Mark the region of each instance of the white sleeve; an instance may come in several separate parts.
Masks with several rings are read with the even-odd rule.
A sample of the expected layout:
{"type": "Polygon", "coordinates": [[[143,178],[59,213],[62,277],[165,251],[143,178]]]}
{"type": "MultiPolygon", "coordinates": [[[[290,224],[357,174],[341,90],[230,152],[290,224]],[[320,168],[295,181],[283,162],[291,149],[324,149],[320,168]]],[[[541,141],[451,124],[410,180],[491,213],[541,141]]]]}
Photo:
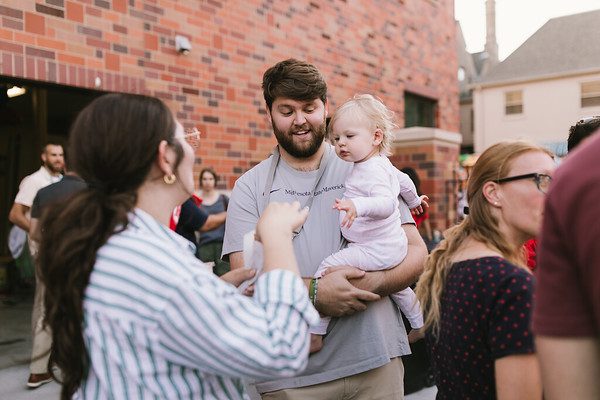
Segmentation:
{"type": "Polygon", "coordinates": [[[400,187],[400,196],[408,206],[411,210],[421,204],[421,200],[417,193],[416,188],[413,182],[408,175],[398,170],[397,175],[400,187]]]}
{"type": "Polygon", "coordinates": [[[182,282],[159,316],[158,338],[162,355],[166,358],[210,374],[236,378],[267,379],[279,376],[294,376],[307,366],[310,340],[309,326],[316,324],[320,317],[310,302],[302,280],[290,271],[275,270],[258,277],[254,298],[239,294],[235,288],[216,279],[207,279],[206,275],[200,274],[192,281],[182,282]]]}
{"type": "Polygon", "coordinates": [[[359,197],[355,197],[351,198],[357,210],[357,216],[362,217],[368,217],[376,219],[383,219],[388,217],[394,213],[397,205],[396,194],[390,184],[389,175],[385,168],[378,164],[370,174],[369,182],[360,182],[363,188],[363,192],[367,196],[359,197]]]}
{"type": "Polygon", "coordinates": [[[16,196],[14,202],[31,208],[34,199],[37,192],[41,187],[31,175],[24,178],[21,182],[19,187],[19,191],[16,196]]]}

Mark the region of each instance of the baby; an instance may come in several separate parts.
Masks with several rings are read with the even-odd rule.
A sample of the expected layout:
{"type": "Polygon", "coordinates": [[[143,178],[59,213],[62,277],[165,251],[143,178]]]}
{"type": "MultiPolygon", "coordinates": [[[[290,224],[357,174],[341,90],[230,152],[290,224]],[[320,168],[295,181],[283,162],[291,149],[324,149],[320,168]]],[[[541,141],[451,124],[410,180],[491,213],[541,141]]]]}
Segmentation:
{"type": "MultiPolygon", "coordinates": [[[[354,163],[353,169],[346,180],[343,199],[336,199],[333,208],[339,210],[342,233],[349,243],[347,247],[323,260],[314,277],[320,278],[328,267],[340,265],[351,265],[366,271],[386,270],[400,264],[407,254],[407,237],[401,225],[399,207],[399,195],[413,212],[419,214],[423,212],[423,206],[429,206],[426,202],[427,196],[418,196],[415,186],[408,176],[393,166],[387,157],[392,142],[393,114],[381,101],[370,95],[365,94],[356,96],[339,107],[331,119],[328,129],[328,136],[335,148],[336,154],[343,160],[354,163]]],[[[418,301],[412,289],[407,288],[390,296],[408,319],[413,330],[409,335],[411,342],[421,337],[420,329],[423,325],[423,318],[418,301]]],[[[330,318],[322,318],[320,325],[310,333],[317,335],[325,335],[330,318]]],[[[323,339],[312,337],[312,343],[323,339]]],[[[311,281],[311,287],[319,283],[311,281]]]]}

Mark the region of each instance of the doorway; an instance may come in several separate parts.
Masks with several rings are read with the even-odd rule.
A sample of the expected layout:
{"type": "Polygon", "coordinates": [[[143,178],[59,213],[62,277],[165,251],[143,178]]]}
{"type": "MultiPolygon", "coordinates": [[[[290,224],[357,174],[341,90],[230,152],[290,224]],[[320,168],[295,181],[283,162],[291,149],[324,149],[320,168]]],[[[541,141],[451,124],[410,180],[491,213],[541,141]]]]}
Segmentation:
{"type": "Polygon", "coordinates": [[[9,77],[0,76],[0,190],[3,194],[0,198],[0,258],[5,259],[10,256],[7,242],[10,225],[8,214],[18,190],[19,184],[24,177],[36,171],[40,165],[40,157],[42,146],[50,141],[62,144],[66,151],[70,125],[80,110],[95,98],[105,93],[104,92],[89,90],[66,86],[44,84],[40,82],[22,80],[9,77]]]}

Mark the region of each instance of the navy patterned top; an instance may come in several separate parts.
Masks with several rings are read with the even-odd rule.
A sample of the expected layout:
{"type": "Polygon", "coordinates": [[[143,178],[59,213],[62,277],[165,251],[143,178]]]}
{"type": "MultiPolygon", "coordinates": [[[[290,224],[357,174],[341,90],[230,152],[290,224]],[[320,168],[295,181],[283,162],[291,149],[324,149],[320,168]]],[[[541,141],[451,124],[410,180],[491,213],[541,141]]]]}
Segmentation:
{"type": "Polygon", "coordinates": [[[441,301],[442,306],[439,336],[439,341],[429,333],[426,337],[429,347],[438,392],[437,399],[496,399],[494,360],[510,355],[534,353],[534,343],[530,326],[534,279],[531,274],[499,257],[485,257],[477,259],[466,260],[453,264],[447,278],[441,301]]]}

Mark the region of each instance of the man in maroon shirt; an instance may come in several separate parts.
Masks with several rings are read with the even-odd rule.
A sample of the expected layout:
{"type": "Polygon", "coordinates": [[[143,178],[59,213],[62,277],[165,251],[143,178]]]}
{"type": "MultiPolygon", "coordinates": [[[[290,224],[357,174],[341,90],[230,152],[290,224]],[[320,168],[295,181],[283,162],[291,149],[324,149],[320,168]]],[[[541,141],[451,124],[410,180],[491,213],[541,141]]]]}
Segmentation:
{"type": "MultiPolygon", "coordinates": [[[[545,399],[600,399],[600,183],[600,135],[594,135],[569,155],[556,173],[546,202],[543,227],[538,259],[536,301],[533,318],[533,325],[540,361],[545,395],[545,399]]],[[[600,116],[582,121],[577,124],[600,122],[600,116]]]]}

